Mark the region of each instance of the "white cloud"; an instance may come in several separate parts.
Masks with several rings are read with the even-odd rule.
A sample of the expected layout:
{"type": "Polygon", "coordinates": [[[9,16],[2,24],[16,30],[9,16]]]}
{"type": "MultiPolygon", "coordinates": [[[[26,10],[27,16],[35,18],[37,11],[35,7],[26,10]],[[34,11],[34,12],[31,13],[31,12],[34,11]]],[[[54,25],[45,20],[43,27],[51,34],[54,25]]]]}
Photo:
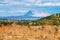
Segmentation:
{"type": "Polygon", "coordinates": [[[46,0],[27,0],[23,1],[25,0],[21,1],[9,0],[5,0],[0,2],[4,3],[6,4],[0,4],[0,6],[9,6],[16,5],[20,5],[31,6],[35,6],[33,5],[38,6],[60,6],[60,1],[58,0],[48,0],[50,1],[46,0]],[[47,1],[47,2],[46,3],[46,1],[47,1]],[[57,2],[56,3],[56,1],[57,1],[57,2]],[[43,3],[42,4],[42,2],[43,2],[43,3]]]}
{"type": "Polygon", "coordinates": [[[26,3],[23,5],[28,6],[32,6],[32,4],[26,3]]]}
{"type": "Polygon", "coordinates": [[[17,10],[17,12],[27,12],[29,10],[17,10]]]}
{"type": "Polygon", "coordinates": [[[5,5],[1,4],[0,5],[1,6],[8,6],[19,5],[30,6],[33,4],[24,2],[17,1],[9,0],[5,0],[7,1],[5,5]]]}
{"type": "Polygon", "coordinates": [[[0,10],[0,12],[5,12],[7,11],[0,10]]]}
{"type": "Polygon", "coordinates": [[[11,0],[12,1],[8,1],[6,5],[20,5],[21,3],[22,2],[18,2],[11,0]]]}
{"type": "Polygon", "coordinates": [[[4,6],[4,4],[0,4],[0,6],[4,6]]]}
{"type": "Polygon", "coordinates": [[[34,4],[34,5],[41,6],[60,6],[60,3],[56,3],[49,2],[45,3],[41,3],[43,4],[39,3],[34,4]]]}
{"type": "Polygon", "coordinates": [[[24,3],[22,2],[17,2],[13,0],[5,0],[0,2],[4,3],[5,4],[0,4],[0,6],[7,6],[18,5],[22,5],[24,3]]]}
{"type": "MultiPolygon", "coordinates": [[[[28,10],[11,10],[11,11],[8,11],[8,12],[10,12],[10,13],[16,13],[16,12],[20,12],[21,13],[27,12],[28,10]]],[[[7,12],[7,11],[6,11],[7,12]]]]}
{"type": "Polygon", "coordinates": [[[26,0],[26,2],[35,2],[35,0],[26,0]]]}
{"type": "Polygon", "coordinates": [[[42,5],[49,6],[60,6],[60,3],[53,3],[49,2],[42,5]]]}
{"type": "Polygon", "coordinates": [[[4,12],[13,13],[20,12],[21,13],[28,12],[28,10],[14,10],[8,11],[0,10],[0,12],[4,12]]]}
{"type": "Polygon", "coordinates": [[[50,15],[52,15],[48,13],[44,13],[42,12],[43,13],[36,12],[31,16],[38,17],[45,17],[50,15]]]}

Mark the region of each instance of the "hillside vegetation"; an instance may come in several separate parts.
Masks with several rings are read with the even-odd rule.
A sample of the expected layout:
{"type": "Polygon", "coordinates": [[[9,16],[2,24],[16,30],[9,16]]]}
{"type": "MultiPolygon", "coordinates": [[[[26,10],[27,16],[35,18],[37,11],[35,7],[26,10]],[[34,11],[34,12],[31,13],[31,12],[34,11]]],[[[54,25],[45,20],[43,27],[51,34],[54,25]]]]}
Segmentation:
{"type": "Polygon", "coordinates": [[[39,20],[36,21],[38,22],[42,22],[43,24],[54,25],[60,25],[60,13],[58,14],[54,14],[46,17],[39,20]]]}
{"type": "Polygon", "coordinates": [[[50,25],[60,25],[60,12],[59,14],[55,14],[42,18],[38,20],[32,21],[18,21],[17,24],[19,24],[22,25],[20,24],[27,25],[34,26],[45,25],[45,24],[50,25]]]}
{"type": "Polygon", "coordinates": [[[4,21],[0,20],[0,27],[2,25],[6,25],[4,26],[9,25],[15,24],[28,26],[33,26],[46,25],[60,25],[60,13],[58,14],[54,14],[40,19],[32,21],[33,20],[26,20],[14,21],[8,21],[10,20],[6,21],[8,20],[2,20],[4,21]]]}

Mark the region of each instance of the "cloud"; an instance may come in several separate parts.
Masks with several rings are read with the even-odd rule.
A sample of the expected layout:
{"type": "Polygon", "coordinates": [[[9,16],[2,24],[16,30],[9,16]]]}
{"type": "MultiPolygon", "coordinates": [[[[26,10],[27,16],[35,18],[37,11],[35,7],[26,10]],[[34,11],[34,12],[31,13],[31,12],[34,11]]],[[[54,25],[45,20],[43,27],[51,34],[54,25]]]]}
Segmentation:
{"type": "Polygon", "coordinates": [[[3,16],[1,17],[6,16],[18,16],[23,15],[29,10],[7,10],[9,11],[4,10],[0,10],[0,16],[3,16]]]}
{"type": "Polygon", "coordinates": [[[17,2],[13,0],[4,0],[4,1],[0,1],[1,2],[0,5],[1,6],[7,6],[18,5],[23,4],[21,2],[17,2]]]}
{"type": "Polygon", "coordinates": [[[18,12],[23,13],[29,11],[27,10],[16,10],[14,11],[15,10],[9,12],[18,12]]]}
{"type": "Polygon", "coordinates": [[[6,11],[0,10],[0,12],[4,12],[6,11]]]}
{"type": "Polygon", "coordinates": [[[17,13],[17,12],[21,13],[28,12],[28,10],[12,10],[8,11],[10,10],[6,11],[4,10],[0,10],[0,13],[6,12],[11,13],[17,13]]]}
{"type": "Polygon", "coordinates": [[[32,6],[32,4],[26,3],[23,5],[28,6],[32,6]]]}
{"type": "Polygon", "coordinates": [[[60,6],[60,3],[56,3],[48,2],[46,3],[42,3],[44,4],[38,3],[37,5],[37,3],[33,5],[42,6],[60,6]]]}
{"type": "Polygon", "coordinates": [[[31,6],[60,6],[60,0],[3,0],[5,1],[0,1],[0,6],[9,6],[18,5],[31,6]]]}
{"type": "MultiPolygon", "coordinates": [[[[32,11],[33,10],[33,11],[40,11],[40,12],[34,12],[34,14],[32,16],[35,16],[35,17],[42,17],[43,16],[43,17],[49,16],[50,14],[49,13],[56,13],[56,12],[60,12],[59,10],[60,10],[59,8],[60,8],[60,7],[59,8],[56,8],[55,6],[60,6],[60,0],[3,0],[3,1],[0,0],[0,15],[5,15],[5,14],[8,14],[8,15],[20,15],[20,14],[23,14],[26,13],[28,10],[31,10],[32,11]],[[50,7],[47,8],[45,8],[45,6],[51,6],[51,9],[50,9],[50,7]],[[40,6],[44,6],[44,8],[40,6]],[[53,5],[55,8],[52,7],[53,5]],[[44,10],[46,10],[44,11],[44,10]],[[49,10],[51,10],[49,11],[49,10]],[[43,11],[41,12],[41,11],[43,11]],[[52,11],[50,12],[50,11],[52,11]],[[49,9],[48,9],[49,8],[49,9]],[[56,9],[57,9],[57,10],[56,9]],[[56,11],[55,11],[56,10],[56,11]],[[45,11],[46,11],[46,12],[45,11]],[[3,13],[3,14],[2,14],[3,13]]],[[[7,16],[7,15],[6,16],[7,16]]]]}
{"type": "Polygon", "coordinates": [[[6,11],[4,12],[14,13],[18,13],[16,12],[23,13],[29,11],[27,10],[12,10],[10,11],[6,11]]]}
{"type": "Polygon", "coordinates": [[[45,17],[51,15],[51,14],[43,12],[42,13],[36,12],[35,13],[34,12],[32,16],[37,17],[45,17]]]}
{"type": "Polygon", "coordinates": [[[26,2],[35,2],[35,0],[26,0],[26,2]]]}
{"type": "Polygon", "coordinates": [[[17,10],[20,12],[28,12],[28,10],[17,10]]]}

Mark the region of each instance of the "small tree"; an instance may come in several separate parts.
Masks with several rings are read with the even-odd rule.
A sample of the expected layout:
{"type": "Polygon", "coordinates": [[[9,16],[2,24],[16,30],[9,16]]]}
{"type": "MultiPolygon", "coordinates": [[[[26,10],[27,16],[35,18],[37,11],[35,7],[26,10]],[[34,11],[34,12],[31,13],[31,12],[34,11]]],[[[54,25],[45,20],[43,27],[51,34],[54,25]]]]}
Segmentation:
{"type": "Polygon", "coordinates": [[[39,22],[40,25],[44,25],[45,23],[45,21],[43,21],[39,22]]]}
{"type": "Polygon", "coordinates": [[[19,25],[20,25],[24,24],[23,23],[19,21],[17,22],[15,23],[19,25]]]}
{"type": "Polygon", "coordinates": [[[1,21],[3,22],[0,22],[1,25],[7,26],[9,23],[10,22],[1,21]]]}

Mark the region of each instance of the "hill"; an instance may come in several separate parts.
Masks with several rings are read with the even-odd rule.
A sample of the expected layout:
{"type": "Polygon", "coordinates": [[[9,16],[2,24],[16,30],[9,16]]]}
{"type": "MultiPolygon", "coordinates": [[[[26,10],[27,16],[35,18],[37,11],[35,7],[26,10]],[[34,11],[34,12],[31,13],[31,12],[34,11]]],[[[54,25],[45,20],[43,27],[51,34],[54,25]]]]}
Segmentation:
{"type": "Polygon", "coordinates": [[[13,21],[9,20],[8,21],[6,20],[0,21],[0,27],[3,23],[3,25],[9,25],[14,24],[21,25],[30,26],[34,26],[47,25],[60,25],[60,13],[56,14],[54,14],[40,19],[36,20],[21,20],[17,21],[19,20],[15,21],[17,20],[13,21]]]}
{"type": "Polygon", "coordinates": [[[41,19],[37,20],[37,22],[44,22],[45,24],[54,25],[60,25],[60,13],[56,14],[54,14],[41,19]]]}
{"type": "Polygon", "coordinates": [[[38,20],[34,20],[30,21],[32,20],[28,21],[20,21],[16,23],[19,24],[20,24],[33,26],[46,25],[44,24],[49,25],[60,25],[60,13],[56,14],[54,14],[40,19],[38,20]]]}

